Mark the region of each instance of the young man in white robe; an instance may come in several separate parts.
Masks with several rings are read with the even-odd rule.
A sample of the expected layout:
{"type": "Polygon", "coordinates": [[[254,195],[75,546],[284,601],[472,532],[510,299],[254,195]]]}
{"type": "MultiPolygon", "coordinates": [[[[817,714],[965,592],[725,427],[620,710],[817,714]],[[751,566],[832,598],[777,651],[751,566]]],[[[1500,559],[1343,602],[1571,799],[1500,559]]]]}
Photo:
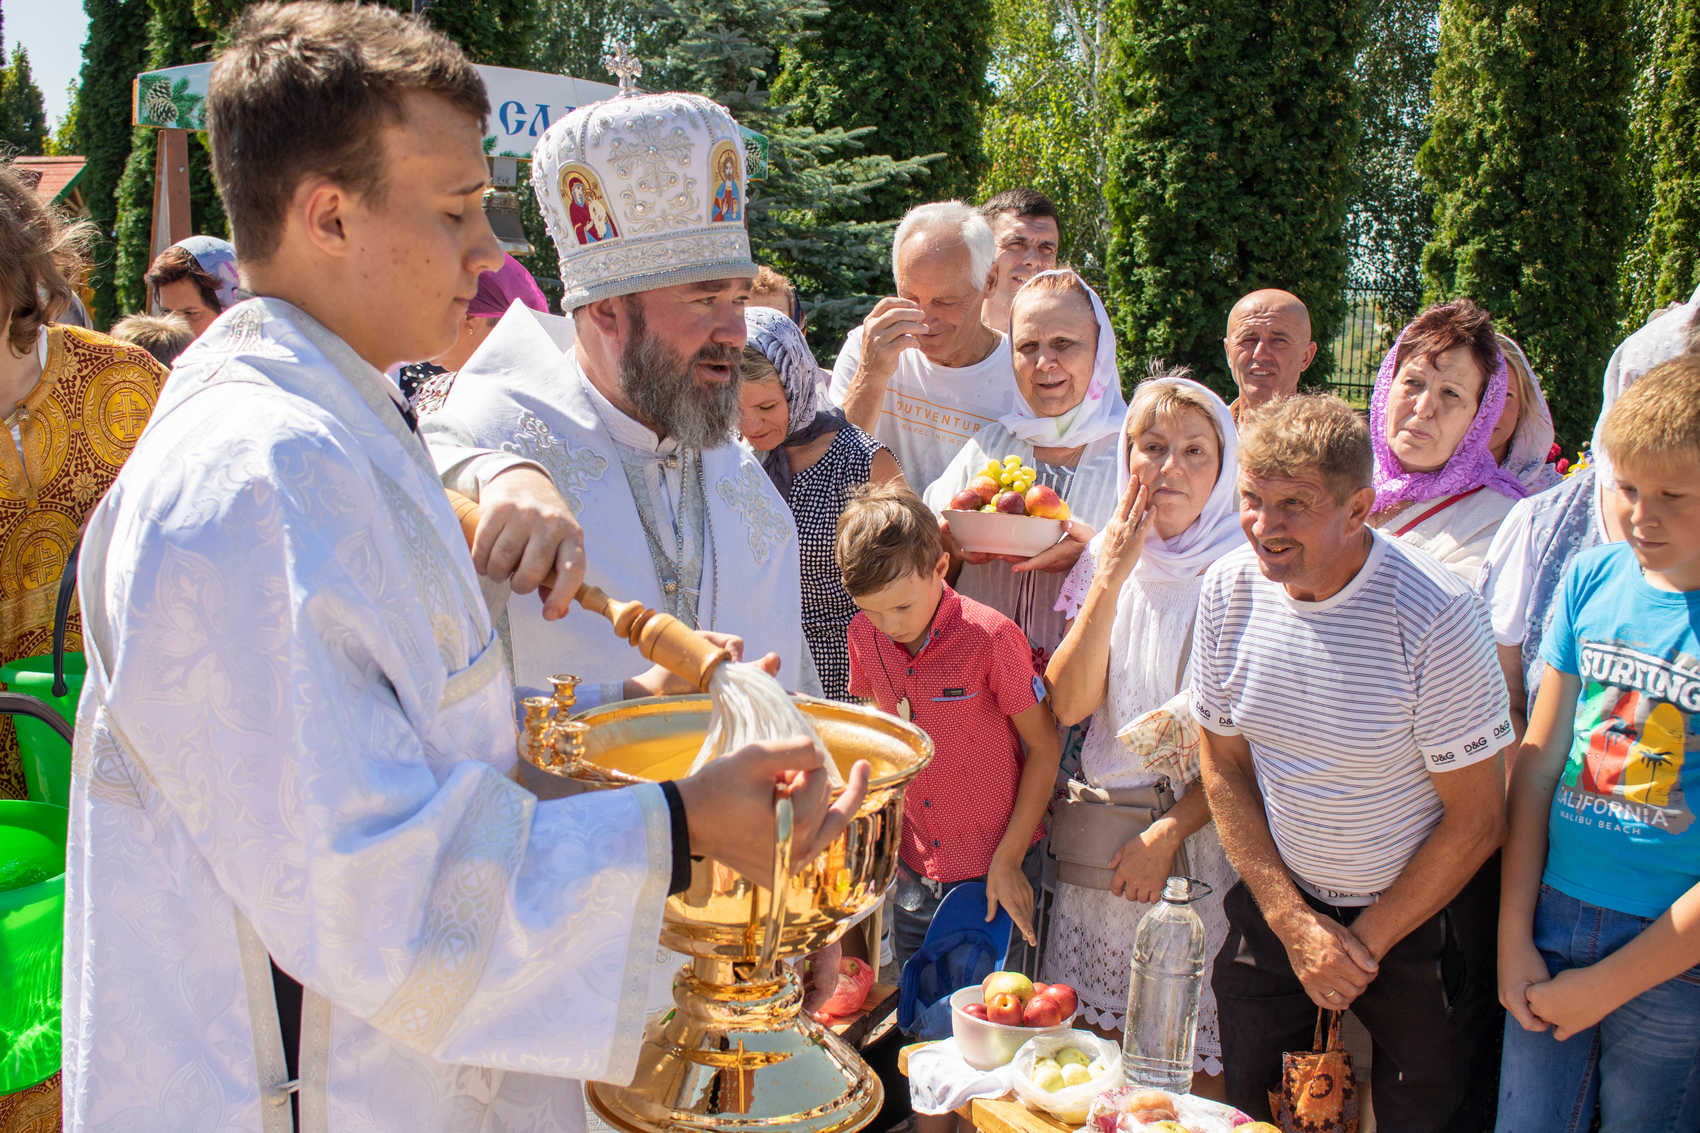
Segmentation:
{"type": "MultiPolygon", "coordinates": [[[[473,560],[387,366],[447,349],[480,275],[501,260],[482,210],[484,85],[458,48],[420,24],[380,7],[308,2],[254,7],[237,21],[211,78],[207,124],[249,299],[228,310],[182,358],[125,470],[90,519],[78,572],[89,670],[79,712],[66,881],[63,1121],[67,1129],[461,1130],[582,1128],[581,1078],[628,1081],[641,1041],[648,978],[666,895],[688,881],[692,852],[766,880],[774,783],[789,783],[805,824],[797,860],[807,862],[860,798],[865,771],[830,810],[818,749],[800,742],[752,747],[678,782],[541,802],[512,781],[517,749],[509,686],[473,560]]],[[[480,562],[522,592],[559,570],[548,613],[561,617],[583,570],[576,523],[536,466],[485,467],[480,562]]]]}
{"type": "MultiPolygon", "coordinates": [[[[736,169],[735,192],[745,194],[743,147],[738,126],[725,109],[693,94],[624,95],[576,110],[553,124],[536,145],[533,181],[541,211],[559,252],[565,318],[514,305],[458,374],[445,403],[421,425],[447,486],[474,495],[488,465],[517,454],[541,463],[573,510],[598,517],[586,526],[587,580],[614,596],[671,613],[696,629],[737,633],[753,655],[777,654],[784,685],[812,693],[803,656],[799,547],[792,515],[752,452],[738,441],[740,359],[746,336],[743,313],[757,269],[742,220],[716,221],[712,198],[700,187],[722,182],[727,167],[736,169]],[[570,221],[578,194],[611,202],[615,234],[590,241],[570,221]]],[[[535,600],[516,594],[506,600],[506,628],[516,686],[543,689],[550,675],[566,671],[581,677],[580,706],[622,699],[622,683],[645,665],[634,651],[608,649],[609,627],[592,618],[546,619],[535,600]]]]}

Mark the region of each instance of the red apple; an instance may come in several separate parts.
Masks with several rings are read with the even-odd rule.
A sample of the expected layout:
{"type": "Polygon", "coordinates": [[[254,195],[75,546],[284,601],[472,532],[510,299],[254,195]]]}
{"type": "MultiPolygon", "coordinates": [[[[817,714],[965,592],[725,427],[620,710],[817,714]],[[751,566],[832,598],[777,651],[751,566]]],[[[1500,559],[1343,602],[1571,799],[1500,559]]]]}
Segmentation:
{"type": "Polygon", "coordinates": [[[974,491],[980,498],[981,505],[992,503],[993,498],[1003,489],[995,478],[982,474],[977,477],[969,483],[968,490],[974,491]]]}
{"type": "Polygon", "coordinates": [[[986,1004],[987,1017],[990,1022],[1008,1026],[1023,1026],[1023,1009],[1021,1001],[1011,992],[1000,992],[990,997],[986,1004]]]}
{"type": "Polygon", "coordinates": [[[1047,996],[1058,1003],[1062,1010],[1064,1019],[1074,1015],[1078,1005],[1078,996],[1075,990],[1069,985],[1061,983],[1054,983],[1047,986],[1047,996]]]}
{"type": "Polygon", "coordinates": [[[1022,1025],[1026,1027],[1041,1028],[1058,1026],[1069,1018],[1070,1014],[1062,1009],[1062,1003],[1051,994],[1037,994],[1028,1001],[1023,1010],[1022,1025]]]}
{"type": "Polygon", "coordinates": [[[986,1020],[989,1018],[987,1009],[985,1005],[981,1003],[972,1003],[965,1005],[962,1009],[963,1013],[970,1017],[982,1020],[986,1020]]]}
{"type": "Polygon", "coordinates": [[[1066,520],[1071,516],[1068,506],[1050,487],[1043,485],[1035,485],[1026,492],[1024,500],[1027,515],[1038,517],[1066,520]]]}
{"type": "Polygon", "coordinates": [[[1000,493],[993,501],[998,511],[1005,514],[1020,515],[1025,514],[1025,504],[1023,496],[1017,492],[1010,490],[1000,493]]]}
{"type": "Polygon", "coordinates": [[[951,499],[948,506],[948,510],[958,510],[962,511],[977,510],[984,504],[978,493],[970,488],[957,492],[951,499]]]}

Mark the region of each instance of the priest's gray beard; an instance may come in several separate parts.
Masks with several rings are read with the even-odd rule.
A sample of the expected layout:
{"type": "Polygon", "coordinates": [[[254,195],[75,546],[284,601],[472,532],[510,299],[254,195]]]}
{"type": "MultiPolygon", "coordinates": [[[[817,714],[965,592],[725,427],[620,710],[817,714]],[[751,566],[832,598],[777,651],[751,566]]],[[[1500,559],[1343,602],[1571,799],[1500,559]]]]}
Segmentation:
{"type": "Polygon", "coordinates": [[[639,414],[663,435],[674,438],[682,447],[703,450],[715,449],[729,442],[740,416],[741,348],[727,344],[708,344],[687,361],[663,341],[649,333],[641,308],[636,302],[627,305],[630,322],[629,334],[620,359],[620,383],[622,392],[639,414]],[[732,379],[720,387],[702,388],[694,382],[694,366],[700,362],[729,365],[732,379]]]}

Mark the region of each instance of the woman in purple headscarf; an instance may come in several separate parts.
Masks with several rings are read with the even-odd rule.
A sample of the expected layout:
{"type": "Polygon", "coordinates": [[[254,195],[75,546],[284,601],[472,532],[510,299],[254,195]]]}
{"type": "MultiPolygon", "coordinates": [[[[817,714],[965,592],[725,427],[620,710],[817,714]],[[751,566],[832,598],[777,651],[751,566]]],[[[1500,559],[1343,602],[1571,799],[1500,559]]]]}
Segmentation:
{"type": "Polygon", "coordinates": [[[1516,476],[1499,467],[1490,442],[1507,400],[1508,369],[1488,313],[1465,298],[1427,308],[1403,330],[1382,364],[1372,397],[1370,425],[1375,457],[1373,484],[1377,492],[1370,524],[1430,554],[1473,586],[1491,539],[1513,504],[1529,493],[1516,476]]]}
{"type": "Polygon", "coordinates": [[[516,301],[538,312],[549,313],[547,300],[531,275],[511,254],[504,254],[502,267],[480,275],[476,293],[463,318],[455,345],[443,355],[430,361],[411,364],[400,369],[398,383],[420,417],[439,407],[448,394],[455,375],[487,337],[501,318],[516,301]]]}

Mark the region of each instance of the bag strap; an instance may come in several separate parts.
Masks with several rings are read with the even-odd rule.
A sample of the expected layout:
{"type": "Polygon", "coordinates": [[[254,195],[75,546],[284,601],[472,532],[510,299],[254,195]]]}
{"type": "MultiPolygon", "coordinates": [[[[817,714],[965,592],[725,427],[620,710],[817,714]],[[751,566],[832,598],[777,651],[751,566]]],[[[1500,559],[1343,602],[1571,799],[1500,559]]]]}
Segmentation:
{"type": "Polygon", "coordinates": [[[1465,492],[1459,493],[1442,500],[1400,528],[1394,533],[1394,537],[1401,537],[1428,519],[1465,498],[1483,490],[1487,485],[1481,485],[1465,492]]]}
{"type": "Polygon", "coordinates": [[[1313,1041],[1313,1051],[1320,1053],[1325,1052],[1334,1052],[1343,1049],[1341,1034],[1343,1011],[1330,1011],[1319,1009],[1316,1029],[1313,1041]],[[1324,1018],[1328,1019],[1325,1039],[1324,1018]]]}

